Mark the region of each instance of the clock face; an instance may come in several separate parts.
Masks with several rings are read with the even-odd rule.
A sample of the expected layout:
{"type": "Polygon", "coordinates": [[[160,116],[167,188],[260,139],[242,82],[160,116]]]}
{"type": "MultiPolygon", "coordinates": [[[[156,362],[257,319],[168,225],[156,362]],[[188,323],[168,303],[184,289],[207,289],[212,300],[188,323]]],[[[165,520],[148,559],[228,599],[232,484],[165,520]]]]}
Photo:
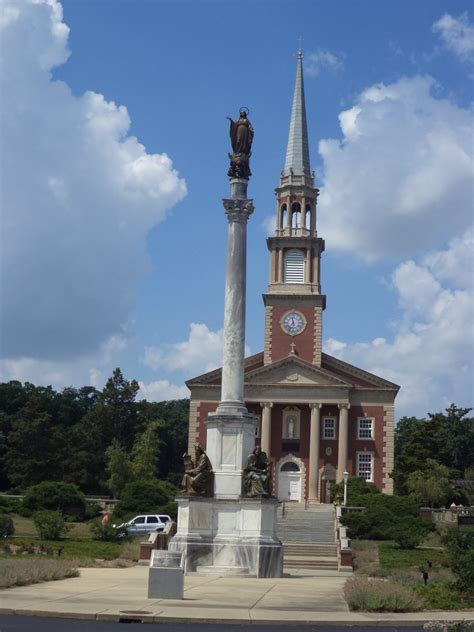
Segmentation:
{"type": "Polygon", "coordinates": [[[302,332],[305,327],[306,323],[305,319],[303,315],[295,311],[286,313],[282,320],[282,327],[285,332],[293,336],[297,335],[302,332]]]}

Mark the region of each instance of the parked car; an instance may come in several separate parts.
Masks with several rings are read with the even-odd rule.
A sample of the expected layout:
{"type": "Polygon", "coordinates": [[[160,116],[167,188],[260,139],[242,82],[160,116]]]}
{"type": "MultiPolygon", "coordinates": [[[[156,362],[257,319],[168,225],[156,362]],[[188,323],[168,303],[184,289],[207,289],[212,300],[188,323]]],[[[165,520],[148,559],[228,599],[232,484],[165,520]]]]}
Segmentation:
{"type": "Polygon", "coordinates": [[[154,514],[152,515],[140,515],[135,517],[129,521],[120,525],[114,525],[116,528],[125,530],[130,535],[143,535],[155,531],[159,532],[163,531],[167,522],[171,520],[170,515],[160,515],[154,514]]]}

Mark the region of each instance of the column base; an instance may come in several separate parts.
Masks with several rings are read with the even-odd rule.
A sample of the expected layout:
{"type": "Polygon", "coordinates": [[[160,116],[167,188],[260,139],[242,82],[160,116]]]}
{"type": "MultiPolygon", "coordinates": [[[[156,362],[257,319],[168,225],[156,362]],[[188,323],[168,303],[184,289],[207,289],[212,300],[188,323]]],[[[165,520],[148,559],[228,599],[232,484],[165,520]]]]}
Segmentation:
{"type": "Polygon", "coordinates": [[[276,534],[276,513],[279,502],[274,499],[250,499],[224,500],[201,498],[177,498],[178,508],[178,531],[170,541],[168,550],[183,553],[185,558],[185,573],[200,572],[218,575],[238,575],[248,577],[281,577],[283,568],[283,547],[276,534]]]}

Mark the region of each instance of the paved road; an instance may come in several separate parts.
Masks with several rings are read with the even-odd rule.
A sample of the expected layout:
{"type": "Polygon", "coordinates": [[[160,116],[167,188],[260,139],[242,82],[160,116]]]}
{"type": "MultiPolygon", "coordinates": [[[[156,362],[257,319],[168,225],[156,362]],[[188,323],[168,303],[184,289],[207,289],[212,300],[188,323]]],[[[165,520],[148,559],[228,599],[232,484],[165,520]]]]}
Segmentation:
{"type": "MultiPolygon", "coordinates": [[[[330,626],[319,627],[313,626],[293,626],[295,627],[244,625],[197,624],[145,624],[129,624],[110,622],[103,622],[50,618],[0,615],[0,632],[112,632],[144,632],[156,630],[156,632],[350,632],[367,632],[367,626],[356,626],[352,627],[330,626]]],[[[423,627],[401,627],[397,626],[389,627],[383,627],[369,628],[381,632],[422,632],[423,627]]]]}

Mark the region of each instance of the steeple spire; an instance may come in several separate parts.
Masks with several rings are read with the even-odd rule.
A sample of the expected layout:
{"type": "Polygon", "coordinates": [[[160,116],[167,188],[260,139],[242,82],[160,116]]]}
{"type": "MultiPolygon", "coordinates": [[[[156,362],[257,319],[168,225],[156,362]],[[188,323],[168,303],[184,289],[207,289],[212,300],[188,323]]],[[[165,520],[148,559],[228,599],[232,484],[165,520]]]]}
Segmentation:
{"type": "Polygon", "coordinates": [[[307,125],[305,103],[303,74],[302,63],[302,50],[299,48],[298,55],[297,70],[290,125],[288,143],[284,171],[284,175],[288,175],[292,172],[295,175],[303,175],[311,177],[307,125]]]}

